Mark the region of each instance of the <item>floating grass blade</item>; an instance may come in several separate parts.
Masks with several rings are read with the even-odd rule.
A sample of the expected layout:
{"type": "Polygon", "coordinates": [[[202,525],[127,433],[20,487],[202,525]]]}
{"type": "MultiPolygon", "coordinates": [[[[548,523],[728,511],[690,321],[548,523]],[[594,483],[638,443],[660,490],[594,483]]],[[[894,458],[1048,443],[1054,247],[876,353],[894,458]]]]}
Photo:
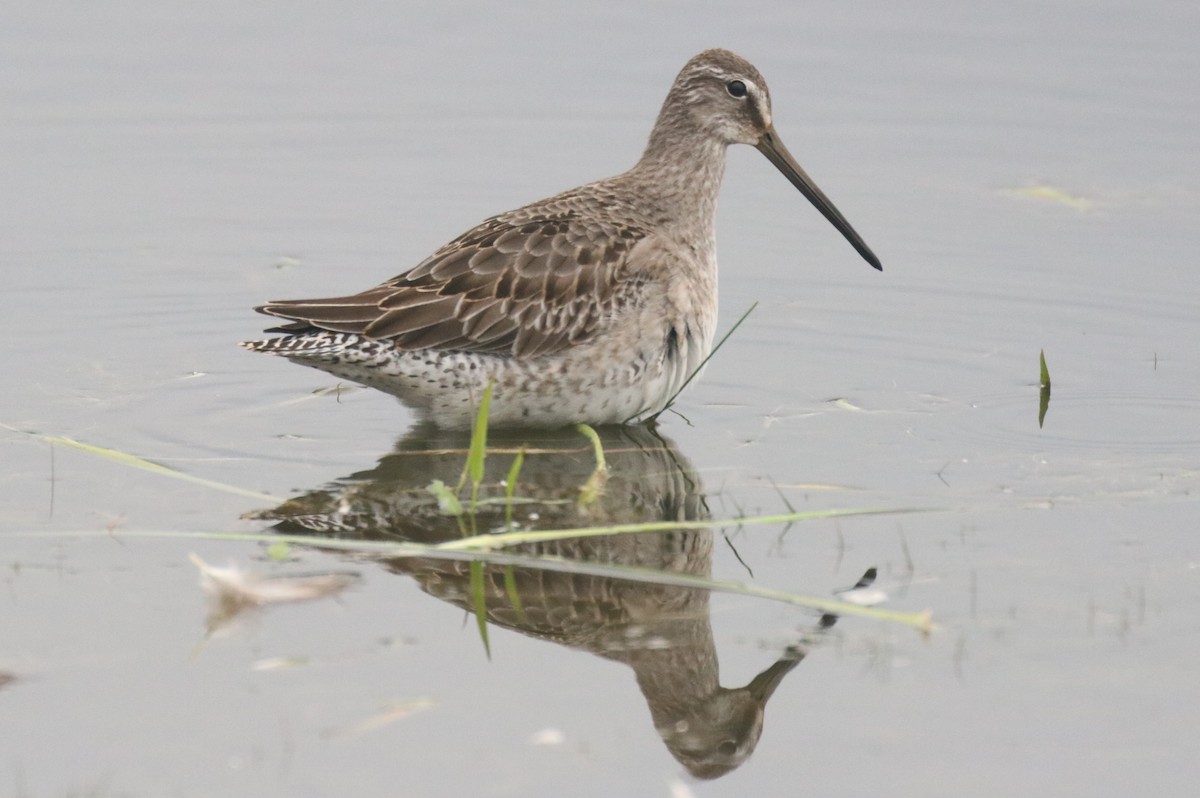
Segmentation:
{"type": "Polygon", "coordinates": [[[1044,349],[1040,351],[1040,380],[1039,403],[1039,413],[1038,417],[1039,429],[1043,427],[1045,417],[1047,412],[1051,394],[1051,382],[1044,354],[1044,349]]]}
{"type": "Polygon", "coordinates": [[[496,550],[513,546],[623,534],[639,534],[685,530],[709,529],[726,526],[743,526],[769,524],[781,524],[798,521],[866,515],[880,515],[927,511],[931,508],[865,508],[861,509],[830,509],[771,515],[686,521],[670,520],[616,524],[604,526],[528,531],[519,531],[481,535],[435,544],[439,550],[483,551],[496,550]]]}
{"type": "Polygon", "coordinates": [[[60,446],[73,448],[118,464],[192,483],[205,487],[269,503],[280,503],[282,499],[263,493],[195,476],[155,462],[115,449],[103,447],[74,440],[69,438],[38,433],[14,428],[0,423],[0,427],[60,446]]]}
{"type": "MultiPolygon", "coordinates": [[[[567,559],[553,556],[534,556],[482,549],[465,551],[447,544],[430,545],[414,543],[336,539],[313,536],[260,533],[171,532],[129,530],[120,534],[125,538],[189,540],[231,540],[260,543],[283,541],[297,546],[383,558],[416,557],[477,562],[493,565],[533,568],[547,571],[606,577],[644,583],[686,587],[766,599],[843,615],[854,615],[909,625],[925,633],[933,629],[930,611],[914,613],[863,607],[832,599],[820,598],[670,571],[567,559]]],[[[68,533],[31,533],[22,536],[45,538],[110,536],[107,531],[81,530],[68,533]]],[[[665,526],[675,529],[703,526],[694,523],[664,522],[665,526]]],[[[467,540],[480,541],[490,536],[481,536],[467,540]]],[[[483,595],[481,569],[479,596],[483,595]]],[[[842,515],[854,514],[843,510],[842,515]]]]}

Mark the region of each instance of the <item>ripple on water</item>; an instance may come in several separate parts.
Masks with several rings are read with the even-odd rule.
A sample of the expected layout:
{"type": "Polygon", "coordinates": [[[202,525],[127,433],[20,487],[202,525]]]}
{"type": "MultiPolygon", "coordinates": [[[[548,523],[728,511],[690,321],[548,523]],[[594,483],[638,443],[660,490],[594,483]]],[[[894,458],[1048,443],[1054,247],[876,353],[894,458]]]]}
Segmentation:
{"type": "Polygon", "coordinates": [[[1052,394],[1043,426],[1038,426],[1039,389],[1030,385],[1026,390],[966,397],[961,400],[960,412],[946,414],[946,424],[940,428],[963,441],[1029,450],[1050,448],[1063,451],[1157,455],[1200,454],[1200,399],[1129,393],[1052,394]]]}

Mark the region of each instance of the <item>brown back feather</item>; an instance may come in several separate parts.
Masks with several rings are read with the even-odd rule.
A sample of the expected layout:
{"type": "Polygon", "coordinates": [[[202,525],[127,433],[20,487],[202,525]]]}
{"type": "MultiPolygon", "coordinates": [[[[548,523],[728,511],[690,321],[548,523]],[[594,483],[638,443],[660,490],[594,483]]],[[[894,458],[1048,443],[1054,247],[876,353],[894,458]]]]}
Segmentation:
{"type": "Polygon", "coordinates": [[[310,328],[352,333],[390,340],[403,349],[437,349],[505,354],[526,358],[553,353],[588,339],[617,300],[630,249],[647,235],[643,229],[591,221],[582,224],[570,210],[551,213],[544,206],[537,212],[531,207],[487,220],[453,241],[414,268],[374,288],[352,296],[307,300],[272,301],[256,310],[293,321],[274,330],[296,333],[310,328]]]}

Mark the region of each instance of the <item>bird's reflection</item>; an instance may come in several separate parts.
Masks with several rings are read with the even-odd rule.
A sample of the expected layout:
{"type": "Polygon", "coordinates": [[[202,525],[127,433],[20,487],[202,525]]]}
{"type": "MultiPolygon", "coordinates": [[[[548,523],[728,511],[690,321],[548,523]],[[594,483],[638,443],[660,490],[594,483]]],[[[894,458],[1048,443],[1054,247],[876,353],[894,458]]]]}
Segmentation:
{"type": "MultiPolygon", "coordinates": [[[[792,647],[744,687],[721,687],[707,591],[526,567],[485,566],[484,605],[489,623],[627,664],[634,672],[656,727],[672,754],[695,776],[713,779],[739,766],[753,752],[762,729],[765,705],[776,687],[807,653],[802,643],[792,647]]],[[[472,520],[479,531],[505,527],[508,514],[523,528],[559,528],[648,521],[691,521],[709,517],[702,486],[692,467],[670,442],[643,426],[599,429],[609,473],[599,493],[588,502],[580,486],[595,485],[596,461],[591,443],[576,430],[492,432],[477,509],[472,520]],[[517,502],[505,502],[505,479],[520,446],[526,448],[515,491],[517,502]]],[[[469,444],[466,435],[418,426],[373,468],[289,501],[256,517],[277,522],[282,531],[303,534],[315,532],[343,538],[405,540],[434,544],[463,536],[462,519],[445,514],[429,487],[434,480],[458,484],[469,444]]],[[[515,551],[708,577],[711,569],[712,531],[678,530],[649,534],[617,535],[526,545],[515,551]]],[[[383,560],[390,571],[412,576],[425,592],[474,612],[469,562],[436,559],[396,558],[383,560]]]]}

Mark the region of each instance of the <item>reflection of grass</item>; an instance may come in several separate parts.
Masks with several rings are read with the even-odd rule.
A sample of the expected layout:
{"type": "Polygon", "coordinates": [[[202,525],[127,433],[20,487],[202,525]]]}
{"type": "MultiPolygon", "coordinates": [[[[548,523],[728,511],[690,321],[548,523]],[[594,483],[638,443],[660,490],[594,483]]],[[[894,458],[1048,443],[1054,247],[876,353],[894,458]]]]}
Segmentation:
{"type": "MultiPolygon", "coordinates": [[[[652,569],[593,564],[557,557],[502,554],[503,550],[523,545],[625,534],[646,534],[708,529],[721,526],[790,523],[802,520],[913,511],[888,509],[834,509],[717,520],[635,522],[551,530],[515,530],[512,523],[512,507],[524,448],[519,449],[504,485],[506,522],[504,532],[476,534],[422,548],[426,556],[452,557],[451,552],[473,555],[470,564],[470,594],[484,644],[487,649],[484,567],[487,562],[505,565],[505,586],[516,611],[521,611],[511,569],[516,565],[670,585],[694,587],[773,599],[832,613],[864,615],[902,623],[927,631],[930,627],[930,613],[907,613],[869,608],[838,601],[807,597],[734,583],[652,569]]],[[[456,508],[450,513],[459,516],[461,528],[478,529],[473,516],[488,502],[478,498],[486,452],[488,412],[493,386],[490,382],[474,422],[460,492],[469,475],[472,493],[466,509],[450,489],[436,479],[429,487],[442,506],[456,508]],[[471,520],[461,524],[463,516],[471,520]]],[[[581,508],[599,498],[608,469],[600,436],[588,425],[580,424],[575,428],[591,442],[597,467],[579,489],[581,508]]],[[[320,546],[336,549],[341,541],[321,541],[320,546]]],[[[392,544],[403,547],[417,544],[392,544]]]]}
{"type": "MultiPolygon", "coordinates": [[[[300,546],[389,558],[422,558],[469,561],[471,599],[484,645],[488,649],[485,570],[489,566],[503,567],[506,591],[516,612],[522,612],[512,569],[519,567],[734,594],[783,602],[827,613],[862,616],[907,625],[927,633],[932,627],[930,612],[912,613],[881,609],[671,571],[576,560],[554,556],[511,553],[514,546],[615,535],[666,533],[734,526],[789,524],[800,521],[851,516],[916,512],[924,508],[846,508],[701,520],[668,520],[543,530],[519,530],[513,523],[513,505],[524,501],[515,490],[526,450],[519,448],[507,473],[503,498],[479,499],[487,453],[487,418],[493,387],[490,383],[481,401],[463,473],[455,489],[436,479],[427,487],[443,513],[457,518],[463,537],[438,544],[352,540],[300,535],[188,532],[122,532],[123,537],[229,540],[300,546]],[[476,515],[482,508],[501,504],[505,510],[504,532],[478,534],[476,515]],[[459,497],[469,480],[470,490],[466,503],[459,497]]],[[[68,445],[117,463],[278,504],[274,497],[195,477],[119,451],[49,436],[34,436],[58,445],[68,445]]],[[[579,424],[578,431],[591,442],[597,466],[578,491],[580,508],[594,502],[602,495],[607,470],[602,442],[593,428],[579,424]]],[[[60,533],[66,535],[113,534],[109,530],[101,533],[60,533]]]]}
{"type": "Polygon", "coordinates": [[[504,485],[505,493],[505,528],[510,532],[513,528],[513,505],[516,485],[519,474],[524,462],[525,446],[518,449],[508,472],[504,485]]]}
{"type": "MultiPolygon", "coordinates": [[[[463,480],[469,475],[471,486],[471,492],[469,506],[470,528],[474,534],[477,529],[475,518],[478,506],[478,492],[484,476],[484,472],[490,404],[494,389],[494,380],[490,379],[486,387],[473,423],[469,449],[464,471],[463,480]]],[[[469,589],[480,636],[486,654],[490,660],[490,645],[488,636],[485,573],[485,563],[481,560],[474,560],[469,563],[469,589]]],[[[513,582],[510,572],[508,581],[513,582]]],[[[460,491],[463,484],[460,479],[460,491]]]]}

